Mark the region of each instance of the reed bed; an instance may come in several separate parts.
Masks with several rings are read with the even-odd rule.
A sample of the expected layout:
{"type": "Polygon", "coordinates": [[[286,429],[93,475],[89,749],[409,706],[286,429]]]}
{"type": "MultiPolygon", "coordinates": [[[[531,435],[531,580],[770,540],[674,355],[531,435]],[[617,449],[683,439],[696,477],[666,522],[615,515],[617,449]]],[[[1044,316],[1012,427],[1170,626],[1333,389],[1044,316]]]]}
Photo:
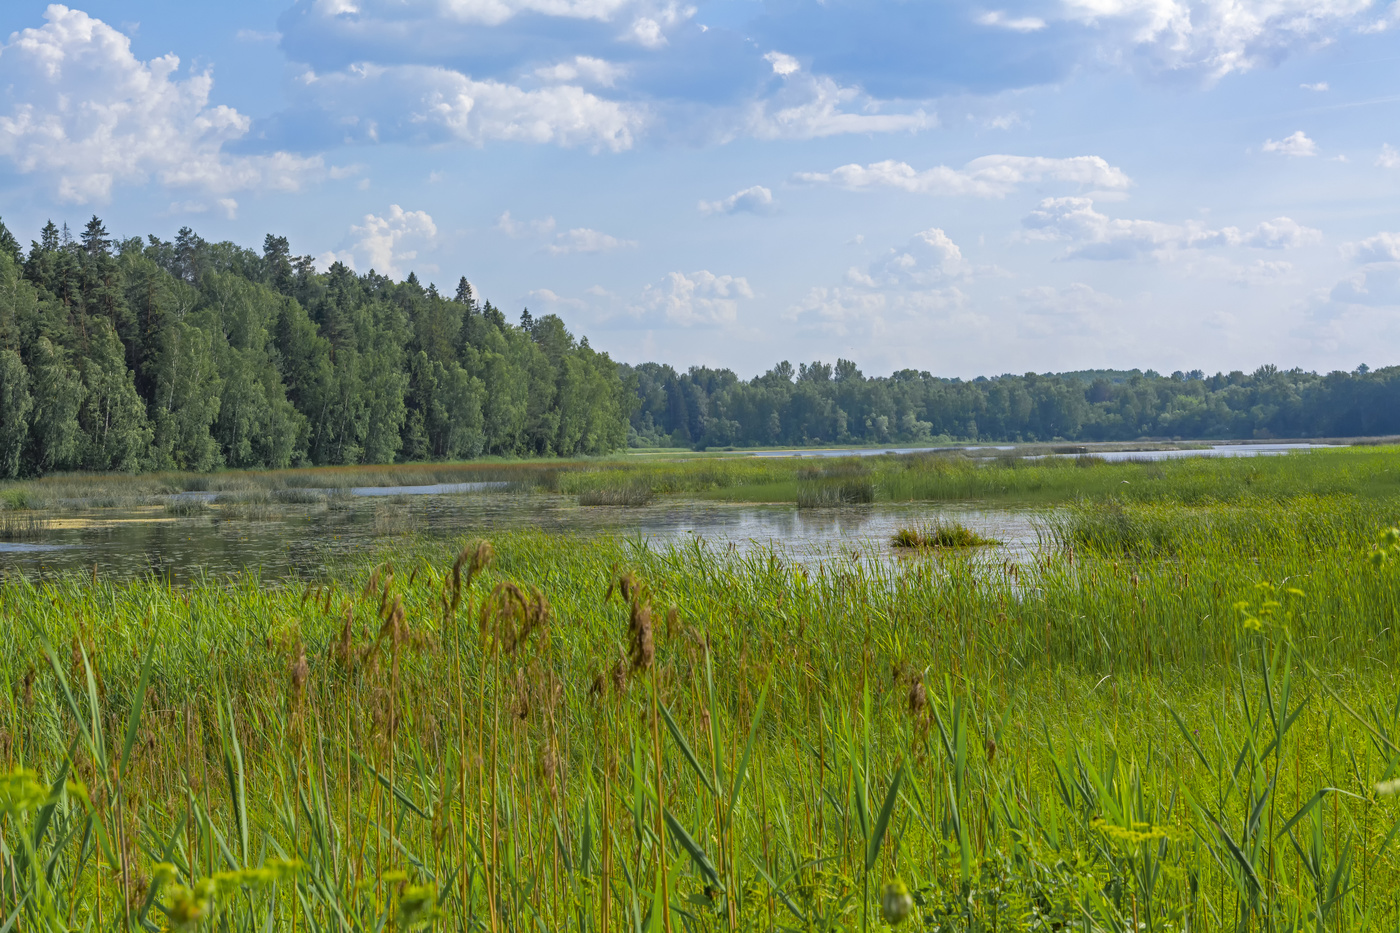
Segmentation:
{"type": "Polygon", "coordinates": [[[1372,501],[1321,495],[1203,515],[1190,506],[1132,503],[1066,509],[1045,526],[1055,545],[1024,564],[957,559],[795,565],[777,551],[737,554],[518,532],[444,552],[440,544],[404,539],[369,565],[348,565],[308,584],[276,585],[247,576],[174,587],[154,579],[119,585],[94,576],[0,580],[0,765],[0,922],[17,929],[402,930],[864,930],[898,923],[925,930],[1394,929],[1396,921],[1400,684],[1393,669],[1400,591],[1399,537],[1372,501]]]}
{"type": "Polygon", "coordinates": [[[655,497],[655,493],[649,486],[635,483],[624,483],[615,485],[596,485],[582,490],[578,493],[577,500],[580,506],[615,506],[636,507],[648,505],[655,497]]]}
{"type": "Polygon", "coordinates": [[[0,540],[12,542],[23,542],[39,540],[51,531],[53,523],[51,519],[40,513],[26,511],[22,512],[6,512],[0,512],[0,540]]]}

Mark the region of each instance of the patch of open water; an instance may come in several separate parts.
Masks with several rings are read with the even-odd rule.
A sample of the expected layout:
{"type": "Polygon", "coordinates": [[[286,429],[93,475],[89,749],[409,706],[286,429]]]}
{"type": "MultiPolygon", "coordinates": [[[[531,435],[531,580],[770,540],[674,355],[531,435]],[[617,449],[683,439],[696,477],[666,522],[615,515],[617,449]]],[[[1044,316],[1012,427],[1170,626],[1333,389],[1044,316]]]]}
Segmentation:
{"type": "Polygon", "coordinates": [[[897,553],[888,542],[899,528],[945,520],[957,521],[1002,543],[985,553],[1007,557],[1027,556],[1037,545],[1036,512],[926,503],[882,504],[802,511],[791,505],[740,504],[697,500],[663,500],[643,507],[582,507],[570,496],[484,492],[426,495],[387,508],[367,499],[336,508],[295,505],[274,506],[262,520],[230,520],[220,517],[218,505],[208,514],[179,517],[154,508],[67,513],[38,543],[0,546],[0,572],[20,571],[32,575],[97,568],[104,575],[130,577],[153,573],[182,579],[255,570],[267,578],[310,577],[345,559],[392,545],[406,533],[443,542],[444,559],[459,539],[523,528],[570,534],[636,536],[657,547],[699,540],[715,550],[749,551],[773,546],[795,560],[814,561],[838,556],[886,559],[897,553]]]}

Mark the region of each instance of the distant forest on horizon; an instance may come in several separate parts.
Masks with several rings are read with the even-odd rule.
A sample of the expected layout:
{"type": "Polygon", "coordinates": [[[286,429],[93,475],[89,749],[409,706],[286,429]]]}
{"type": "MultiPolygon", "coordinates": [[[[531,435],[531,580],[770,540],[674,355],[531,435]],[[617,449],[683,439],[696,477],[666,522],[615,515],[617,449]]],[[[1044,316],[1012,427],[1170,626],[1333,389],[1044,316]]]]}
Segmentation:
{"type": "Polygon", "coordinates": [[[850,361],[780,364],[747,381],[727,369],[618,364],[551,314],[534,319],[526,309],[514,324],[461,277],[450,298],[411,274],[400,283],[372,271],[360,275],[339,262],[319,273],[310,257],[292,255],[286,238],[268,234],[259,252],[228,242],[208,243],[186,226],[174,239],[113,239],[95,215],[78,236],[49,222],[28,249],[0,222],[0,479],[67,471],[252,468],[506,457],[599,455],[631,446],[689,447],[985,441],[1132,440],[1144,437],[1220,439],[1364,436],[1400,433],[1400,367],[1322,374],[1265,366],[1251,373],[1100,371],[952,379],[912,370],[868,378],[850,361]]]}

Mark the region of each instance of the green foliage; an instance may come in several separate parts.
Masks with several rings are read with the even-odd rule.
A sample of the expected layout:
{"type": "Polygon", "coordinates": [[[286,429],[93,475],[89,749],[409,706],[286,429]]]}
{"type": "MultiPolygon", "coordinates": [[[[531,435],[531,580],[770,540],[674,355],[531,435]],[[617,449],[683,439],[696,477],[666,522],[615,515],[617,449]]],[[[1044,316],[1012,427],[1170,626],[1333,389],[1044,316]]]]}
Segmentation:
{"type": "Polygon", "coordinates": [[[0,479],[14,477],[19,473],[22,455],[27,434],[28,419],[33,403],[29,390],[29,375],[18,353],[6,349],[0,351],[0,479]]]}
{"type": "Polygon", "coordinates": [[[0,228],[0,352],[16,354],[0,363],[0,477],[72,470],[283,468],[294,465],[384,463],[407,459],[466,459],[488,453],[504,456],[573,456],[605,453],[625,446],[632,399],[615,363],[574,338],[554,315],[512,326],[489,302],[480,307],[468,285],[451,301],[410,277],[400,284],[371,273],[360,277],[340,263],[319,274],[308,257],[291,257],[285,239],[268,236],[262,256],[229,243],[208,243],[185,227],[172,243],[153,237],[114,242],[95,216],[74,241],[50,223],[27,257],[13,255],[0,228]]]}
{"type": "Polygon", "coordinates": [[[787,361],[746,382],[730,370],[693,367],[686,373],[656,362],[626,368],[625,377],[635,381],[639,403],[630,420],[631,446],[691,447],[821,445],[948,444],[954,441],[1029,442],[1133,440],[1141,438],[1275,438],[1368,436],[1400,433],[1400,367],[1326,375],[1266,366],[1252,373],[1159,375],[1151,371],[1008,375],[964,381],[906,369],[886,377],[864,377],[852,362],[840,359],[835,367],[819,362],[792,367],[787,361]]]}

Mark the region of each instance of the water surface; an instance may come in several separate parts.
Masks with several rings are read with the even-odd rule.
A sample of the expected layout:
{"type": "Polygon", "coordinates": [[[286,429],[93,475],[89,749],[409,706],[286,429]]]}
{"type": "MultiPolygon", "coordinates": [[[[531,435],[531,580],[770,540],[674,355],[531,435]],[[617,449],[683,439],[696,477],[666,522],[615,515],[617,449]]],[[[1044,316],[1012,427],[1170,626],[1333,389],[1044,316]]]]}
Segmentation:
{"type": "Polygon", "coordinates": [[[153,573],[178,580],[254,570],[269,578],[311,577],[348,558],[404,543],[409,535],[441,541],[445,559],[463,539],[522,528],[582,536],[578,546],[588,547],[586,536],[603,534],[638,538],[654,548],[699,540],[719,551],[777,548],[796,560],[891,558],[896,553],[888,542],[897,529],[941,519],[958,521],[1004,544],[992,550],[1011,556],[1027,554],[1037,543],[1033,512],[924,503],[886,503],[830,509],[800,510],[790,504],[751,504],[669,499],[641,507],[582,507],[573,497],[488,491],[421,495],[393,500],[345,499],[331,505],[265,505],[258,520],[224,520],[218,503],[205,514],[175,516],[158,507],[66,513],[37,542],[0,546],[0,572],[22,571],[33,576],[80,569],[123,578],[153,573]]]}

